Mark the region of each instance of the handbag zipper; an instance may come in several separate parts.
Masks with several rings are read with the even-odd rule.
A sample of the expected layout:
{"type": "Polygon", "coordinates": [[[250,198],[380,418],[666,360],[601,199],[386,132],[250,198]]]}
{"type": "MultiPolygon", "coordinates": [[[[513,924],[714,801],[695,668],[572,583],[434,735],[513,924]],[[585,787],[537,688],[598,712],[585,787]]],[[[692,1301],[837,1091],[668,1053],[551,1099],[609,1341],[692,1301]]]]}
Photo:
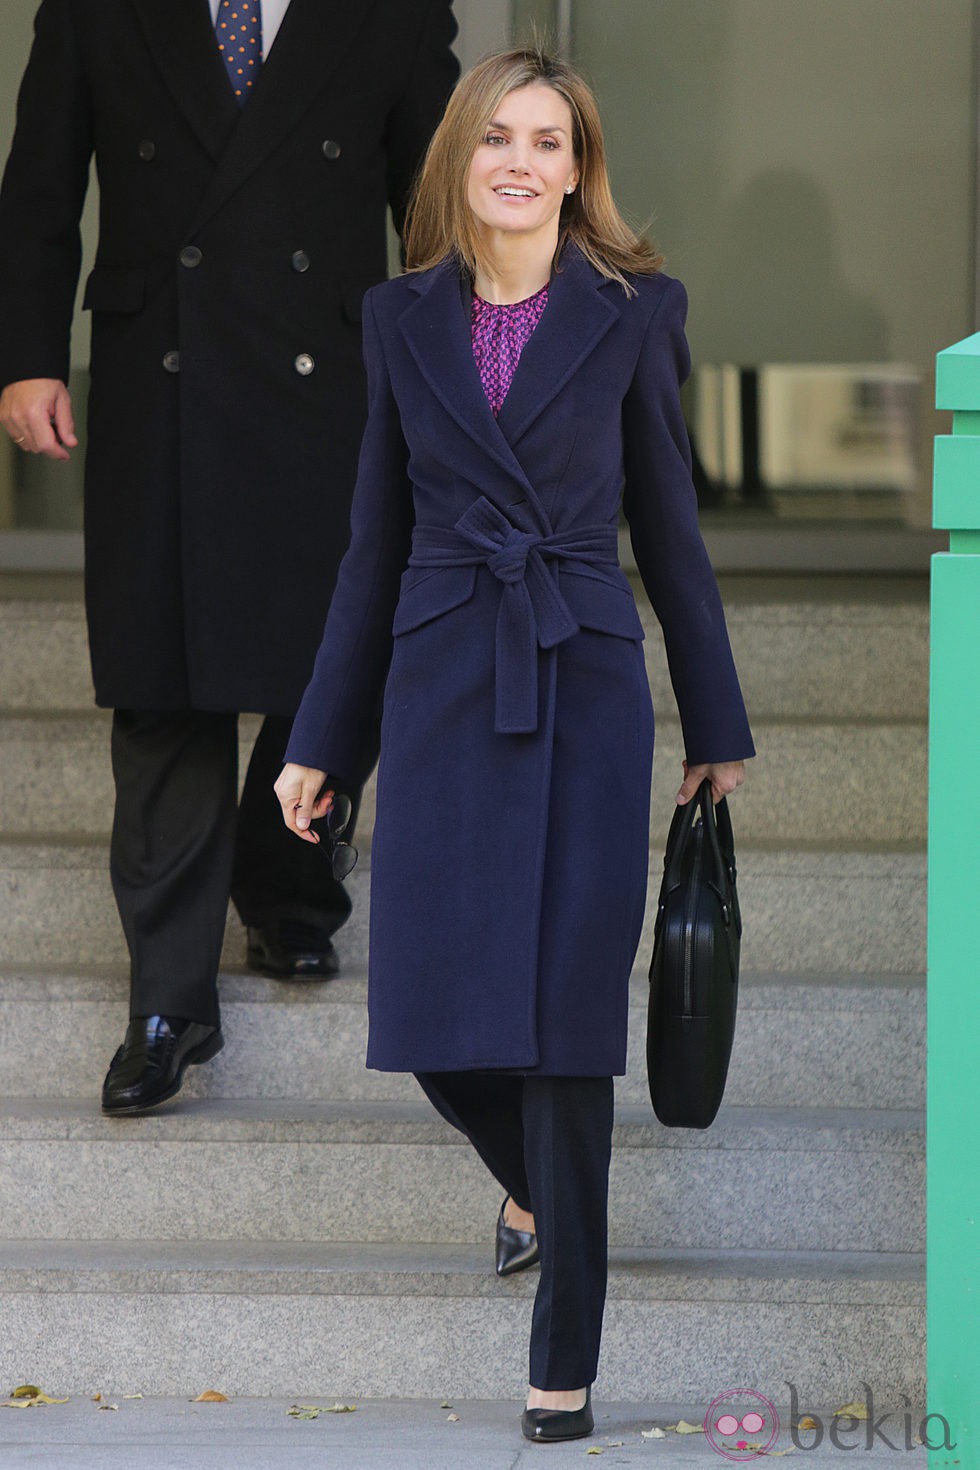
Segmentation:
{"type": "MultiPolygon", "coordinates": [[[[697,884],[690,883],[684,925],[683,1000],[683,1014],[685,1018],[693,1017],[694,1000],[693,993],[693,957],[697,903],[697,884]]],[[[699,857],[703,834],[703,826],[700,821],[694,825],[695,852],[693,864],[696,871],[699,866],[699,857]]]]}

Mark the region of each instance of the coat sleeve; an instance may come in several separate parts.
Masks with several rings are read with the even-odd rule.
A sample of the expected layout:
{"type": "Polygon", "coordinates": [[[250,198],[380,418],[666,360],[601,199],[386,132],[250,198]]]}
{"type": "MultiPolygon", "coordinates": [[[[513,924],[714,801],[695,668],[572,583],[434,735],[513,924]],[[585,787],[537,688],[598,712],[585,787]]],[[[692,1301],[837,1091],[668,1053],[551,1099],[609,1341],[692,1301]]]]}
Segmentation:
{"type": "Polygon", "coordinates": [[[732,761],[753,756],[754,748],[732,655],[718,588],[699,530],[688,437],[680,402],[680,387],[691,367],[684,329],[687,300],[682,284],[670,280],[648,326],[632,384],[624,401],[623,422],[625,473],[624,508],[639,573],[664,634],[671,679],[681,719],[687,758],[692,764],[732,761]]]}
{"type": "Polygon", "coordinates": [[[37,377],[68,379],[71,321],[81,259],[79,222],[87,188],[93,140],[91,105],[73,23],[70,0],[44,0],[36,17],[34,42],[19,94],[15,134],[0,193],[0,388],[13,381],[37,377]]]}
{"type": "Polygon", "coordinates": [[[328,772],[342,783],[360,785],[376,760],[383,693],[393,646],[392,625],[402,577],[410,553],[414,513],[411,485],[407,470],[408,452],[388,374],[372,301],[373,290],[364,297],[364,353],[368,384],[368,412],[351,511],[351,541],[342,561],[314,669],[293,724],[285,760],[328,772]]]}
{"type": "Polygon", "coordinates": [[[388,115],[386,130],[387,180],[388,196],[396,229],[401,234],[411,188],[431,137],[442,116],[449,96],[459,76],[459,65],[450,47],[457,31],[450,0],[428,0],[419,45],[407,77],[406,88],[388,115]]]}

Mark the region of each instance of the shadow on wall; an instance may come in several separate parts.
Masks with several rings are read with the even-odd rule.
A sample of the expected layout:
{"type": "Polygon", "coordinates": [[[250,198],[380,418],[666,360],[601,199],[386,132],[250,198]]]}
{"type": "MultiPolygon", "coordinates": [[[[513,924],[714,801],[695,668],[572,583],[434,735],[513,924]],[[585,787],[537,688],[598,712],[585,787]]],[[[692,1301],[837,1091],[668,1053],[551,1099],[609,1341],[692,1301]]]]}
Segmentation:
{"type": "Polygon", "coordinates": [[[720,210],[718,229],[726,248],[719,252],[701,310],[712,317],[712,335],[718,360],[752,364],[888,362],[891,355],[888,322],[870,300],[858,294],[844,278],[835,220],[826,194],[810,176],[791,169],[770,169],[758,174],[720,210]]]}

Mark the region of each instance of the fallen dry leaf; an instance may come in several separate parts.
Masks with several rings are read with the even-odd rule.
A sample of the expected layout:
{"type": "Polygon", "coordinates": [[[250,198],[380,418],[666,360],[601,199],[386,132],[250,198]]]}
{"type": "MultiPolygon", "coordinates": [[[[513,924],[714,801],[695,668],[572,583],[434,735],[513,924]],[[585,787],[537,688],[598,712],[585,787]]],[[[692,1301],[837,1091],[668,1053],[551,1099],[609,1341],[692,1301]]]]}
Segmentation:
{"type": "Polygon", "coordinates": [[[459,1422],[459,1415],[453,1412],[447,1415],[447,1421],[452,1423],[459,1422]]]}
{"type": "Polygon", "coordinates": [[[12,1391],[11,1400],[0,1405],[0,1407],[9,1407],[26,1408],[47,1405],[59,1405],[69,1402],[68,1398],[59,1399],[49,1396],[34,1386],[26,1385],[12,1391]]]}
{"type": "Polygon", "coordinates": [[[209,1389],[201,1393],[193,1402],[220,1402],[224,1403],[230,1401],[227,1397],[218,1391],[209,1389]]]}
{"type": "Polygon", "coordinates": [[[118,1405],[113,1403],[103,1402],[98,1405],[98,1410],[109,1411],[118,1411],[118,1405]]]}
{"type": "Polygon", "coordinates": [[[602,1448],[597,1446],[589,1447],[586,1452],[587,1455],[601,1455],[603,1452],[602,1448]]]}
{"type": "Polygon", "coordinates": [[[797,1423],[796,1428],[804,1430],[812,1430],[818,1427],[817,1422],[812,1416],[806,1415],[797,1423]]]}
{"type": "Polygon", "coordinates": [[[675,1425],[667,1427],[680,1434],[704,1433],[704,1429],[702,1424],[694,1425],[682,1419],[675,1425]]]}
{"type": "Polygon", "coordinates": [[[440,1409],[453,1409],[453,1404],[447,1401],[443,1401],[440,1405],[440,1409]]]}
{"type": "Polygon", "coordinates": [[[132,1393],[123,1395],[123,1398],[127,1400],[140,1400],[144,1397],[142,1393],[132,1393]]]}
{"type": "Polygon", "coordinates": [[[650,1439],[666,1438],[666,1431],[659,1427],[655,1426],[649,1430],[641,1431],[641,1436],[650,1439]]]}
{"type": "Polygon", "coordinates": [[[869,1417],[867,1405],[864,1401],[854,1401],[834,1411],[834,1416],[849,1416],[858,1420],[867,1420],[869,1417]]]}
{"type": "Polygon", "coordinates": [[[102,1398],[102,1393],[97,1393],[92,1396],[92,1402],[97,1403],[101,1402],[102,1398]]]}
{"type": "Polygon", "coordinates": [[[288,1416],[300,1419],[311,1420],[318,1418],[321,1413],[347,1413],[356,1411],[356,1405],[347,1405],[339,1403],[329,1406],[300,1405],[294,1404],[286,1411],[288,1416]]]}

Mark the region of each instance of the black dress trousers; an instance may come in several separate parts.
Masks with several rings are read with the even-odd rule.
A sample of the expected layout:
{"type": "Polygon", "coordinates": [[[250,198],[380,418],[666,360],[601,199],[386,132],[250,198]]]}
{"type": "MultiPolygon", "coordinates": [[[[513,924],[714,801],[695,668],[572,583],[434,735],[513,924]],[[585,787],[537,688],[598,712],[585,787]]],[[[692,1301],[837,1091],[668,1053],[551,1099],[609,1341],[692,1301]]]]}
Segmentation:
{"type": "Polygon", "coordinates": [[[534,1214],[541,1261],[541,1274],[533,1309],[529,1362],[529,1385],[542,1390],[572,1390],[590,1385],[596,1377],[606,1290],[608,1242],[607,1207],[613,1112],[612,1077],[567,1077],[474,1072],[416,1074],[418,1082],[441,1115],[467,1137],[499,1183],[520,1207],[534,1214]]]}
{"type": "Polygon", "coordinates": [[[350,897],[334,878],[323,850],[299,840],[285,828],[273,786],[282,764],[291,718],[267,716],[253,749],[239,810],[237,798],[238,747],[237,714],[193,711],[114,711],[111,747],[116,799],[110,854],[111,880],[131,959],[131,1016],[160,1014],[218,1025],[217,976],[230,892],[244,924],[263,924],[277,918],[302,919],[332,934],[350,914],[350,897]]]}

